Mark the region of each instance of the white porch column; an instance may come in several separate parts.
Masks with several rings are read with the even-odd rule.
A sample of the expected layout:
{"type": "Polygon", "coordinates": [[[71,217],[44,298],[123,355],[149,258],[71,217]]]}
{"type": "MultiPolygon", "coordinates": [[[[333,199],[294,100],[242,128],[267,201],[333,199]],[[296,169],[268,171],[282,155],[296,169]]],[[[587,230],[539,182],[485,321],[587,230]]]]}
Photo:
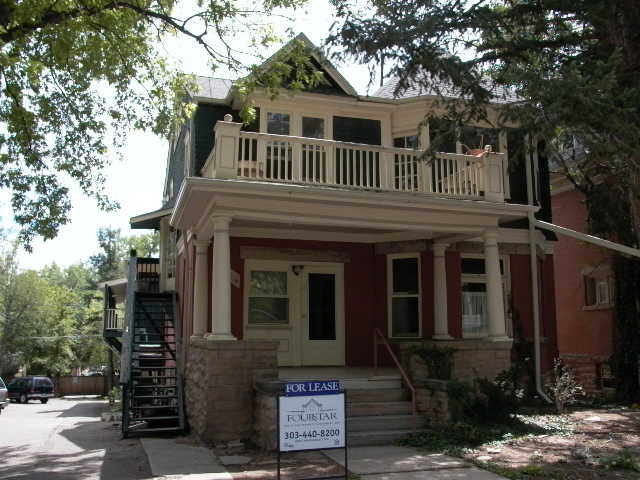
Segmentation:
{"type": "Polygon", "coordinates": [[[448,320],[447,297],[445,251],[449,244],[436,243],[433,245],[434,259],[434,334],[432,338],[435,340],[444,340],[453,338],[448,333],[448,320]]]}
{"type": "Polygon", "coordinates": [[[231,221],[231,217],[221,216],[213,216],[214,225],[213,252],[212,301],[212,333],[208,338],[211,340],[237,340],[231,333],[231,298],[230,249],[229,226],[231,221]]]}
{"type": "Polygon", "coordinates": [[[202,338],[207,331],[207,304],[208,280],[207,276],[208,256],[208,248],[211,242],[209,241],[194,241],[196,249],[195,256],[194,289],[193,308],[193,332],[191,338],[202,338]]]}
{"type": "Polygon", "coordinates": [[[504,304],[501,277],[497,237],[497,232],[493,230],[486,230],[484,235],[485,272],[486,280],[487,306],[487,311],[489,331],[489,336],[486,340],[495,341],[505,341],[510,339],[506,334],[505,323],[504,304]]]}

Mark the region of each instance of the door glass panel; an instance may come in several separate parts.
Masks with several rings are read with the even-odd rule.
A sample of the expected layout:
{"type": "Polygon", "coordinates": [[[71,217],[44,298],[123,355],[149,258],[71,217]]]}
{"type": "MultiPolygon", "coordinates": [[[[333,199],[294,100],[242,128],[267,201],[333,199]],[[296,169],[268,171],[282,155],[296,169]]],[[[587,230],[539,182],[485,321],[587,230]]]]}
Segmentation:
{"type": "Polygon", "coordinates": [[[308,276],[309,286],[308,284],[309,336],[309,340],[336,340],[336,334],[335,295],[335,274],[322,274],[310,273],[308,276]]]}

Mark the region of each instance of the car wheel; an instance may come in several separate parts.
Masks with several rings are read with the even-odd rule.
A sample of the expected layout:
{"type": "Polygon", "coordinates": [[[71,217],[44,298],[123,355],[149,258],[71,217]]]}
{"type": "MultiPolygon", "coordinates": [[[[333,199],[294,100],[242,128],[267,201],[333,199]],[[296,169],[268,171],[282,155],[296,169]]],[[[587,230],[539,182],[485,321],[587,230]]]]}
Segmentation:
{"type": "Polygon", "coordinates": [[[45,399],[40,399],[40,401],[42,404],[46,404],[48,402],[48,398],[43,398],[45,399]]]}
{"type": "Polygon", "coordinates": [[[28,399],[27,395],[23,393],[20,396],[19,402],[22,403],[28,403],[28,399]]]}

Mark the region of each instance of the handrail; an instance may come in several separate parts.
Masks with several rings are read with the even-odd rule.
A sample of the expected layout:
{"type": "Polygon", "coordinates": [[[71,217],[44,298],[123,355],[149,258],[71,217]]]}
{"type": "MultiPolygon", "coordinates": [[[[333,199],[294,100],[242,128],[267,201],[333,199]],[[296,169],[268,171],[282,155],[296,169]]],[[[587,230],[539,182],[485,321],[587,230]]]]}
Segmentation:
{"type": "Polygon", "coordinates": [[[378,328],[374,328],[374,375],[377,376],[378,372],[378,364],[377,345],[380,343],[377,337],[379,337],[382,342],[381,342],[387,349],[398,369],[405,383],[411,392],[412,402],[412,425],[413,435],[416,436],[416,424],[417,406],[415,389],[410,381],[408,376],[394,353],[386,339],[378,328]]]}

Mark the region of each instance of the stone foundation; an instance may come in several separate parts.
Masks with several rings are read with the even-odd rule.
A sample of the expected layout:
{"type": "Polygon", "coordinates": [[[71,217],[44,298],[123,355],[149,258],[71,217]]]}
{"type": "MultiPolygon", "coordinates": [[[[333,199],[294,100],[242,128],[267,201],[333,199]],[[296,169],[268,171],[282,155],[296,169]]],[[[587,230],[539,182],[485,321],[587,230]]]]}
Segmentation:
{"type": "Polygon", "coordinates": [[[277,348],[279,342],[267,341],[213,341],[202,339],[191,339],[185,377],[185,400],[187,419],[192,433],[203,443],[210,443],[252,438],[253,432],[253,422],[254,398],[253,382],[254,378],[278,378],[277,348]]]}
{"type": "Polygon", "coordinates": [[[570,354],[561,354],[560,357],[563,363],[569,367],[577,384],[583,387],[585,394],[602,394],[612,392],[613,389],[606,389],[601,388],[601,382],[600,378],[599,365],[604,364],[608,365],[609,355],[570,354]]]}

